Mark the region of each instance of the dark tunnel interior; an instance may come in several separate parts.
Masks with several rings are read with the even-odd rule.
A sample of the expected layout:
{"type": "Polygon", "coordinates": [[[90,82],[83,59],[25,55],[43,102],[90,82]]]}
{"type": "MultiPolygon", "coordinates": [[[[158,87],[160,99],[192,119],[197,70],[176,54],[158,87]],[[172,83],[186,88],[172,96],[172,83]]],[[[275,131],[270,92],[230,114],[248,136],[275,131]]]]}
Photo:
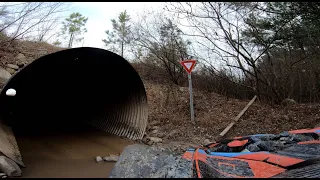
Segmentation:
{"type": "Polygon", "coordinates": [[[6,124],[12,127],[14,131],[33,133],[42,131],[73,130],[81,130],[85,126],[93,127],[116,135],[123,136],[133,139],[137,139],[142,138],[147,124],[147,101],[146,94],[143,83],[138,74],[130,64],[123,58],[109,51],[95,48],[85,48],[75,48],[61,51],[41,57],[22,69],[9,80],[3,89],[0,95],[0,118],[6,124]],[[16,89],[16,96],[11,97],[6,95],[6,91],[11,88],[16,89]]]}

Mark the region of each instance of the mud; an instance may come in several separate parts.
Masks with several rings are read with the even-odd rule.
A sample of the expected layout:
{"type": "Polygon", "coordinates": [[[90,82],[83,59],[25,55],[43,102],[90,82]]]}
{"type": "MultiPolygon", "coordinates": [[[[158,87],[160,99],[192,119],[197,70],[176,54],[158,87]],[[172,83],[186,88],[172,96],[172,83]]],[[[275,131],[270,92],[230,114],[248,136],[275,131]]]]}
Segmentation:
{"type": "Polygon", "coordinates": [[[73,131],[64,130],[56,132],[51,131],[45,132],[38,132],[28,133],[16,131],[15,132],[16,137],[23,160],[27,168],[22,168],[22,177],[25,178],[29,177],[34,178],[60,178],[64,177],[85,178],[104,178],[108,177],[115,163],[113,162],[105,162],[97,163],[94,158],[99,155],[103,157],[109,154],[120,154],[126,146],[134,143],[131,141],[122,139],[114,135],[107,134],[107,133],[92,129],[78,129],[77,131],[71,130],[73,131]]]}

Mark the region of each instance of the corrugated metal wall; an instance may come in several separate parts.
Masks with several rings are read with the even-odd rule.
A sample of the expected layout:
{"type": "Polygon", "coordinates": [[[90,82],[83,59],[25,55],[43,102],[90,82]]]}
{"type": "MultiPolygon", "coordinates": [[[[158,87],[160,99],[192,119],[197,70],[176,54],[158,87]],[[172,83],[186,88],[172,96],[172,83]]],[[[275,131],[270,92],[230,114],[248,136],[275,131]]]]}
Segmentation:
{"type": "Polygon", "coordinates": [[[44,56],[36,60],[21,70],[8,81],[0,95],[0,117],[7,123],[12,126],[29,127],[35,129],[55,125],[62,127],[69,123],[72,127],[78,123],[88,124],[98,129],[114,134],[132,139],[141,139],[145,132],[147,124],[148,112],[147,98],[143,83],[139,76],[132,66],[123,58],[111,52],[105,50],[94,48],[73,48],[44,56]],[[16,97],[7,97],[4,92],[10,88],[14,88],[17,92],[16,97]]]}
{"type": "Polygon", "coordinates": [[[147,125],[148,110],[146,98],[143,94],[143,92],[137,92],[131,95],[127,102],[120,104],[115,104],[111,109],[107,109],[98,114],[91,119],[88,123],[92,126],[107,132],[121,136],[127,137],[134,140],[138,139],[142,139],[147,125]]]}

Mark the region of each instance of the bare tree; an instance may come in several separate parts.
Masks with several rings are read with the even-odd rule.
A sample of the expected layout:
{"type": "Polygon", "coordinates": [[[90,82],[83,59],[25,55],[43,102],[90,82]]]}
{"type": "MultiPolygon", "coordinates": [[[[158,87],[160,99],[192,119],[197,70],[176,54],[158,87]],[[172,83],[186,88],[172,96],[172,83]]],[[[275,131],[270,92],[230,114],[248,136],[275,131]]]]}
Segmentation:
{"type": "Polygon", "coordinates": [[[42,39],[54,28],[54,24],[56,24],[59,17],[60,13],[66,11],[68,8],[68,3],[60,2],[27,2],[23,3],[6,3],[1,6],[5,11],[6,18],[1,18],[1,26],[0,32],[5,32],[10,36],[10,41],[24,37],[28,34],[38,34],[39,38],[36,39],[42,39]]]}
{"type": "MultiPolygon", "coordinates": [[[[262,56],[266,54],[268,50],[274,47],[274,43],[277,39],[278,33],[288,22],[284,22],[275,32],[274,34],[270,34],[271,40],[267,42],[264,42],[264,46],[258,46],[255,44],[247,44],[241,33],[245,28],[250,28],[254,31],[256,30],[254,25],[245,23],[245,18],[250,14],[252,14],[252,9],[242,9],[241,6],[232,7],[234,3],[210,2],[194,3],[188,2],[183,3],[170,3],[167,8],[169,11],[174,13],[181,21],[180,25],[189,28],[189,32],[184,32],[186,36],[196,37],[197,43],[206,48],[208,52],[210,52],[211,59],[215,59],[229,67],[240,70],[239,76],[241,77],[254,80],[252,84],[246,85],[253,89],[258,96],[267,95],[261,91],[261,84],[271,89],[276,98],[281,99],[279,92],[257,65],[262,56]]],[[[212,71],[214,70],[215,62],[206,61],[212,71]]],[[[253,10],[259,3],[252,5],[253,10]]]]}
{"type": "Polygon", "coordinates": [[[39,24],[38,23],[37,30],[36,41],[42,42],[43,41],[47,41],[51,39],[52,37],[57,35],[57,32],[53,33],[51,32],[55,30],[56,30],[59,24],[61,24],[61,17],[55,17],[50,20],[39,24]]]}
{"type": "Polygon", "coordinates": [[[160,13],[149,12],[141,15],[140,18],[140,22],[135,23],[132,30],[133,38],[134,40],[132,45],[136,50],[136,56],[143,60],[146,64],[151,64],[165,69],[167,73],[165,77],[168,77],[169,81],[175,84],[179,84],[180,79],[183,75],[184,71],[182,67],[179,63],[179,61],[189,58],[188,49],[189,42],[182,39],[180,35],[181,31],[176,25],[173,20],[166,17],[160,13]]]}

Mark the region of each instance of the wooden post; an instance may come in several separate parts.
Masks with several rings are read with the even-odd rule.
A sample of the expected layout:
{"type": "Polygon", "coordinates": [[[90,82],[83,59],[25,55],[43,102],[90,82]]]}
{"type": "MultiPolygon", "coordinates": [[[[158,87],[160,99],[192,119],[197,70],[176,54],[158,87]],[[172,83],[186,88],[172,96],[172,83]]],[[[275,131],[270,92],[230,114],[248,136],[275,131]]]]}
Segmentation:
{"type": "Polygon", "coordinates": [[[241,117],[251,105],[255,100],[257,98],[256,94],[253,98],[245,107],[235,118],[223,131],[218,135],[220,136],[219,139],[220,139],[226,134],[241,117]]]}

